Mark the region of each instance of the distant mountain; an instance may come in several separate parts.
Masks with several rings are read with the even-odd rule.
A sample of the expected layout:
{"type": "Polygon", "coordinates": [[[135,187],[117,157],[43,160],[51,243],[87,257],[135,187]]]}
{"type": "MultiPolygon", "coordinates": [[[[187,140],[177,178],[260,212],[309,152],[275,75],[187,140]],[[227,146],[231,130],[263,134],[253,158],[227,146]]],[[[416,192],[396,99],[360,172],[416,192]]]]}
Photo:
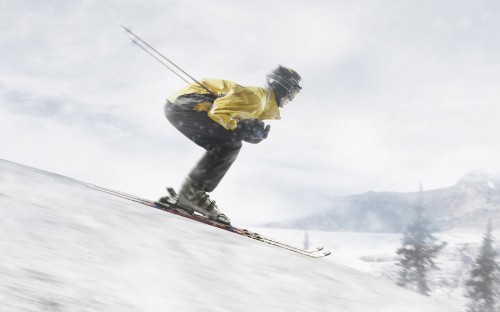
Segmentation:
{"type": "MultiPolygon", "coordinates": [[[[411,219],[413,215],[413,209],[418,202],[419,192],[406,193],[386,192],[368,192],[363,194],[332,198],[331,209],[324,212],[301,219],[278,224],[272,224],[273,227],[285,227],[303,229],[337,231],[389,232],[400,232],[411,219]]],[[[423,201],[426,215],[433,223],[436,229],[443,230],[459,227],[475,227],[484,228],[489,219],[500,221],[500,176],[476,172],[471,172],[463,177],[453,186],[439,189],[423,191],[423,201]]]]}

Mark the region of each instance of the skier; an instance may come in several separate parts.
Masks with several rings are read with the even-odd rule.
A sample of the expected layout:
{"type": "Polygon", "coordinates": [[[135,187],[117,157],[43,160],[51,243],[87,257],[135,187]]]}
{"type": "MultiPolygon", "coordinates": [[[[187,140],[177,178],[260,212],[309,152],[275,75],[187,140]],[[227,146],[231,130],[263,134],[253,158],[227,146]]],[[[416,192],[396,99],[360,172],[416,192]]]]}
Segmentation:
{"type": "MultiPolygon", "coordinates": [[[[165,109],[166,118],[178,130],[189,139],[207,151],[184,181],[178,194],[178,205],[184,209],[197,212],[212,220],[225,224],[230,224],[229,218],[223,214],[208,194],[215,189],[235,160],[242,146],[242,141],[256,144],[266,139],[270,130],[270,125],[265,125],[262,120],[276,120],[281,118],[279,108],[282,108],[298,94],[302,88],[302,79],[296,71],[281,65],[266,76],[266,87],[242,86],[231,81],[218,79],[203,79],[198,82],[192,83],[168,97],[165,109]]],[[[167,197],[163,197],[158,201],[167,202],[167,197]]]]}

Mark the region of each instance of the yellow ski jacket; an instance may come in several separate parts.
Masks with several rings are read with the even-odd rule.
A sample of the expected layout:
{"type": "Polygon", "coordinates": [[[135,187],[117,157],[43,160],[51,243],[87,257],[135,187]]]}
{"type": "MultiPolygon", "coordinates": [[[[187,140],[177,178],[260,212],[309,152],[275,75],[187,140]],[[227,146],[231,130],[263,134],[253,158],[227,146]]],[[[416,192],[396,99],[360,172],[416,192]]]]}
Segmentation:
{"type": "MultiPolygon", "coordinates": [[[[280,119],[280,112],[274,96],[274,90],[268,95],[265,88],[249,86],[241,86],[231,81],[219,79],[203,79],[199,82],[213,93],[219,97],[213,103],[207,102],[198,103],[193,110],[203,111],[207,111],[210,118],[228,130],[235,130],[239,120],[250,119],[269,120],[276,119],[280,119]]],[[[179,96],[189,94],[209,94],[206,90],[196,83],[192,83],[184,88],[176,92],[167,98],[172,104],[179,96]]]]}

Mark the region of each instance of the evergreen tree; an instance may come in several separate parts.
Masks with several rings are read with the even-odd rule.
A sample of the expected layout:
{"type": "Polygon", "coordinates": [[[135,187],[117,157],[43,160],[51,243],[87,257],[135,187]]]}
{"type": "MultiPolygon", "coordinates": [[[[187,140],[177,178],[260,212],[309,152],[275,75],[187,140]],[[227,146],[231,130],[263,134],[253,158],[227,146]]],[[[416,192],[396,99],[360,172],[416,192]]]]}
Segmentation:
{"type": "Polygon", "coordinates": [[[470,298],[467,311],[470,312],[493,312],[495,308],[495,304],[498,298],[499,276],[500,268],[495,259],[497,254],[493,246],[494,240],[492,236],[491,222],[490,222],[483,240],[479,255],[475,260],[470,279],[466,283],[466,296],[470,298]]]}
{"type": "Polygon", "coordinates": [[[424,217],[423,190],[421,186],[418,203],[415,207],[415,214],[414,218],[404,231],[402,241],[402,247],[397,250],[399,258],[399,263],[401,269],[397,285],[409,288],[414,287],[422,294],[428,295],[430,291],[427,281],[428,272],[433,269],[438,269],[434,261],[434,259],[441,250],[447,244],[444,242],[440,242],[431,234],[430,227],[430,222],[424,217]]]}

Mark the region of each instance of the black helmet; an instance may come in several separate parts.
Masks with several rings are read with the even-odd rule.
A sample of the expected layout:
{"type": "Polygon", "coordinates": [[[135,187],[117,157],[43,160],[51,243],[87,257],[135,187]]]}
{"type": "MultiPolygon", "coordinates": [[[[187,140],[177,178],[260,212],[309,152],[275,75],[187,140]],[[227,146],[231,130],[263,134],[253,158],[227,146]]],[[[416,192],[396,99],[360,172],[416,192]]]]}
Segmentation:
{"type": "Polygon", "coordinates": [[[292,101],[295,96],[299,93],[302,88],[302,79],[299,74],[295,71],[289,68],[279,65],[280,66],[267,75],[266,80],[268,84],[272,87],[275,92],[276,101],[279,103],[281,99],[285,97],[292,101]]]}

